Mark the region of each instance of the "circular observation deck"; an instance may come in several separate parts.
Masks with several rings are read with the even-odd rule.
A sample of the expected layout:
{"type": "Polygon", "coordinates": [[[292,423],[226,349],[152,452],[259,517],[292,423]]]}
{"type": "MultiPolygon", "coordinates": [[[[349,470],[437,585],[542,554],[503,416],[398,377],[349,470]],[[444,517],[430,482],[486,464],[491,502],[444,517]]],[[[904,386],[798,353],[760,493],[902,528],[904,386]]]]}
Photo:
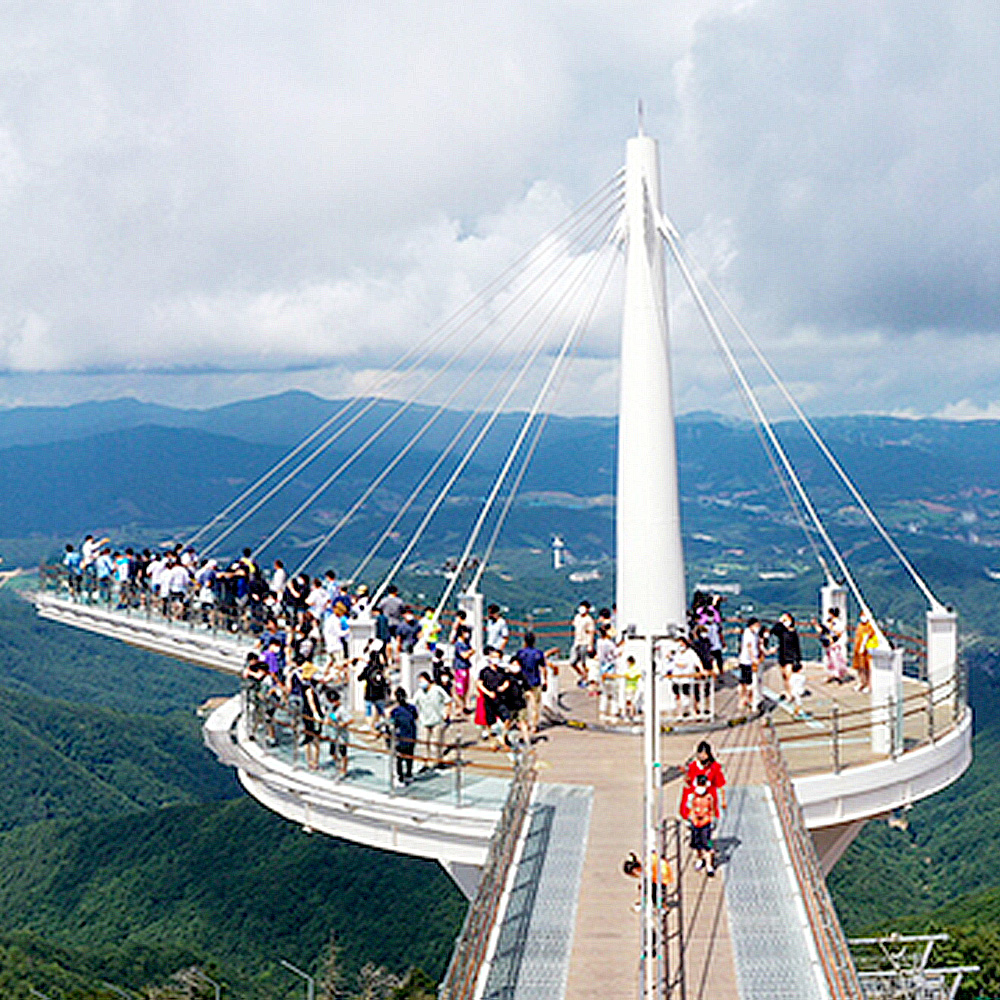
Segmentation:
{"type": "MultiPolygon", "coordinates": [[[[362,731],[353,732],[348,775],[338,775],[324,742],[320,770],[311,772],[291,732],[283,728],[272,747],[249,727],[243,701],[236,696],[217,709],[205,723],[205,741],[222,762],[235,767],[246,790],[267,807],[308,828],[375,847],[437,859],[448,865],[481,866],[507,793],[513,765],[504,755],[475,749],[468,731],[456,742],[466,745],[450,752],[444,768],[418,774],[412,785],[402,786],[394,781],[391,748],[362,731]]],[[[775,727],[807,825],[813,831],[825,867],[829,868],[864,821],[910,805],[955,782],[971,762],[972,719],[958,671],[932,690],[928,682],[903,676],[897,700],[879,703],[845,685],[826,685],[819,665],[809,663],[804,712],[796,716],[777,699],[781,684],[777,666],[765,668],[760,692],[772,710],[775,727]]],[[[254,639],[236,622],[213,620],[170,620],[148,608],[114,606],[94,595],[73,594],[53,576],[32,597],[41,616],[217,670],[238,674],[254,639]]],[[[738,721],[736,688],[730,673],[714,693],[710,719],[665,718],[665,726],[676,734],[703,732],[738,721]]],[[[576,721],[588,728],[600,727],[597,701],[574,689],[559,697],[562,721],[576,721]]],[[[604,726],[629,741],[638,738],[627,726],[604,726]]],[[[546,746],[538,746],[543,781],[546,746]]]]}

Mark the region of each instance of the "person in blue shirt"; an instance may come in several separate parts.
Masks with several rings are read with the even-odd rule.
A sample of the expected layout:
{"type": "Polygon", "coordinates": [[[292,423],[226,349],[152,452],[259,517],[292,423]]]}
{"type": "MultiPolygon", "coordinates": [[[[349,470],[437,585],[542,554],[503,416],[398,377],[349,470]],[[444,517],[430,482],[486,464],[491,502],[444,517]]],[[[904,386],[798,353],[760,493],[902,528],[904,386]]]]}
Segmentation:
{"type": "Polygon", "coordinates": [[[65,553],[62,564],[66,567],[69,588],[72,594],[79,594],[81,588],[82,576],[82,560],[81,553],[75,549],[72,544],[67,544],[65,553]]]}
{"type": "Polygon", "coordinates": [[[529,732],[533,735],[537,734],[540,718],[542,693],[546,687],[547,666],[544,653],[536,648],[536,639],[534,633],[529,631],[524,635],[524,646],[516,653],[514,658],[520,666],[525,699],[527,703],[528,723],[529,732]]]}
{"type": "Polygon", "coordinates": [[[395,696],[396,704],[389,715],[395,736],[396,760],[396,774],[400,784],[409,785],[413,779],[413,762],[417,737],[417,709],[407,701],[406,691],[401,687],[396,689],[395,696]]]}

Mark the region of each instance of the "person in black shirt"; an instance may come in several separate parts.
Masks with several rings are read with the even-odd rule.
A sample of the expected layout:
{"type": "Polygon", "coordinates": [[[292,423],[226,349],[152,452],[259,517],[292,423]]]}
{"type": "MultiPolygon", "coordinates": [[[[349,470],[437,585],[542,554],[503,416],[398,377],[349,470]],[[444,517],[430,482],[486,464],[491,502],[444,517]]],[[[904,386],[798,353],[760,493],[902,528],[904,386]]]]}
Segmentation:
{"type": "Polygon", "coordinates": [[[527,702],[526,697],[527,683],[516,655],[511,657],[508,665],[501,671],[506,684],[503,695],[504,702],[509,714],[504,727],[506,741],[510,743],[509,735],[512,728],[516,725],[519,731],[523,747],[530,745],[530,736],[527,717],[527,702]]]}
{"type": "Polygon", "coordinates": [[[784,612],[770,630],[770,634],[777,642],[777,656],[782,675],[784,688],[783,697],[788,700],[797,700],[792,681],[793,675],[802,673],[801,648],[794,618],[789,612],[784,612]]]}
{"type": "Polygon", "coordinates": [[[487,660],[481,669],[476,684],[479,695],[482,699],[484,728],[481,735],[492,744],[494,749],[500,749],[500,745],[496,738],[495,728],[498,721],[505,721],[509,716],[509,710],[506,706],[504,696],[510,679],[501,671],[498,651],[490,647],[486,647],[487,660]]]}
{"type": "Polygon", "coordinates": [[[374,728],[384,719],[386,703],[389,696],[389,684],[386,674],[384,661],[381,650],[381,643],[371,649],[368,661],[359,676],[359,680],[365,683],[364,694],[366,718],[371,719],[371,724],[374,728]]]}

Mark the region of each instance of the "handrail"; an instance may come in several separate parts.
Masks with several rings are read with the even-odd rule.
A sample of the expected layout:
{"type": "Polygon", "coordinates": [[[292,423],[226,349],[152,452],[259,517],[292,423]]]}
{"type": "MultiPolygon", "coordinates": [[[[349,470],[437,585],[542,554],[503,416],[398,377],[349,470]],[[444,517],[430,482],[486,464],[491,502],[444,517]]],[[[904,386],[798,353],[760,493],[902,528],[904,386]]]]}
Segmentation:
{"type": "Polygon", "coordinates": [[[477,891],[468,911],[439,991],[439,1000],[474,1000],[491,933],[498,917],[501,899],[510,874],[516,847],[526,820],[536,777],[535,761],[529,758],[518,764],[499,822],[492,837],[477,891]]]}
{"type": "MultiPolygon", "coordinates": [[[[961,678],[953,676],[933,687],[926,682],[918,682],[921,688],[898,700],[890,698],[886,704],[850,709],[833,702],[827,712],[812,712],[794,719],[782,720],[771,719],[770,724],[786,750],[794,753],[800,744],[813,749],[820,740],[829,739],[832,770],[836,775],[847,767],[861,766],[873,762],[869,753],[850,761],[846,744],[857,742],[857,734],[873,734],[882,726],[886,737],[885,755],[895,758],[936,742],[959,724],[963,716],[960,703],[962,695],[961,678]],[[927,720],[921,727],[920,719],[927,720]]],[[[808,758],[800,767],[791,762],[790,769],[797,775],[823,772],[828,768],[813,757],[808,758]]]]}
{"type": "MultiPolygon", "coordinates": [[[[406,754],[397,749],[386,719],[386,733],[365,730],[353,723],[337,723],[335,727],[351,734],[369,737],[365,742],[360,739],[346,740],[320,732],[315,735],[318,742],[340,745],[369,753],[426,764],[438,763],[437,758],[420,753],[406,754]],[[390,746],[385,747],[378,745],[387,740],[390,746]]],[[[270,724],[293,733],[297,738],[301,731],[301,719],[285,705],[278,706],[288,718],[279,718],[276,713],[266,720],[260,704],[259,692],[244,689],[245,698],[254,700],[253,715],[248,717],[248,723],[252,728],[255,735],[260,728],[270,724]]],[[[517,768],[506,764],[473,761],[457,756],[447,762],[448,766],[469,770],[509,775],[517,768]]],[[[459,741],[442,746],[442,759],[451,755],[460,755],[469,751],[496,753],[459,741]]],[[[524,750],[517,746],[510,749],[516,755],[523,755],[524,750]]],[[[324,719],[322,725],[329,725],[324,719]]],[[[419,744],[422,740],[418,739],[414,742],[419,744]]]]}
{"type": "Polygon", "coordinates": [[[816,943],[817,949],[830,991],[832,1000],[863,1000],[863,994],[853,960],[822,871],[812,838],[806,827],[800,804],[797,800],[775,730],[768,719],[761,728],[761,749],[765,770],[816,943]]]}

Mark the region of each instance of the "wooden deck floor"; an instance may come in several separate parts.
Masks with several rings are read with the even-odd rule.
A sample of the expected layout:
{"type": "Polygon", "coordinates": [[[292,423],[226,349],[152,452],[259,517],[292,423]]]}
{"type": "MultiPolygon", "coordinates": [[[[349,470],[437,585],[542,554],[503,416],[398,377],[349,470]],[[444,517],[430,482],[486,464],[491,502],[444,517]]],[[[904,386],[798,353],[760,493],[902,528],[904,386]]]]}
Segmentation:
{"type": "MultiPolygon", "coordinates": [[[[580,894],[566,1000],[635,1000],[638,988],[640,927],[633,905],[638,897],[637,883],[621,874],[621,863],[630,850],[642,851],[642,740],[638,736],[562,728],[551,729],[539,750],[542,781],[590,785],[594,790],[594,803],[580,894]]],[[[724,866],[713,880],[694,870],[685,849],[683,879],[688,995],[689,999],[732,998],[738,995],[724,896],[724,866]]],[[[709,737],[732,785],[764,781],[757,745],[757,723],[752,723],[714,732],[709,737]]],[[[682,769],[702,736],[672,733],[663,738],[664,766],[682,769]]],[[[575,718],[592,722],[596,717],[593,703],[583,693],[565,696],[575,718]]],[[[677,808],[681,787],[679,776],[665,785],[664,810],[672,813],[677,808]]],[[[734,692],[720,691],[720,703],[727,711],[734,692]]]]}

